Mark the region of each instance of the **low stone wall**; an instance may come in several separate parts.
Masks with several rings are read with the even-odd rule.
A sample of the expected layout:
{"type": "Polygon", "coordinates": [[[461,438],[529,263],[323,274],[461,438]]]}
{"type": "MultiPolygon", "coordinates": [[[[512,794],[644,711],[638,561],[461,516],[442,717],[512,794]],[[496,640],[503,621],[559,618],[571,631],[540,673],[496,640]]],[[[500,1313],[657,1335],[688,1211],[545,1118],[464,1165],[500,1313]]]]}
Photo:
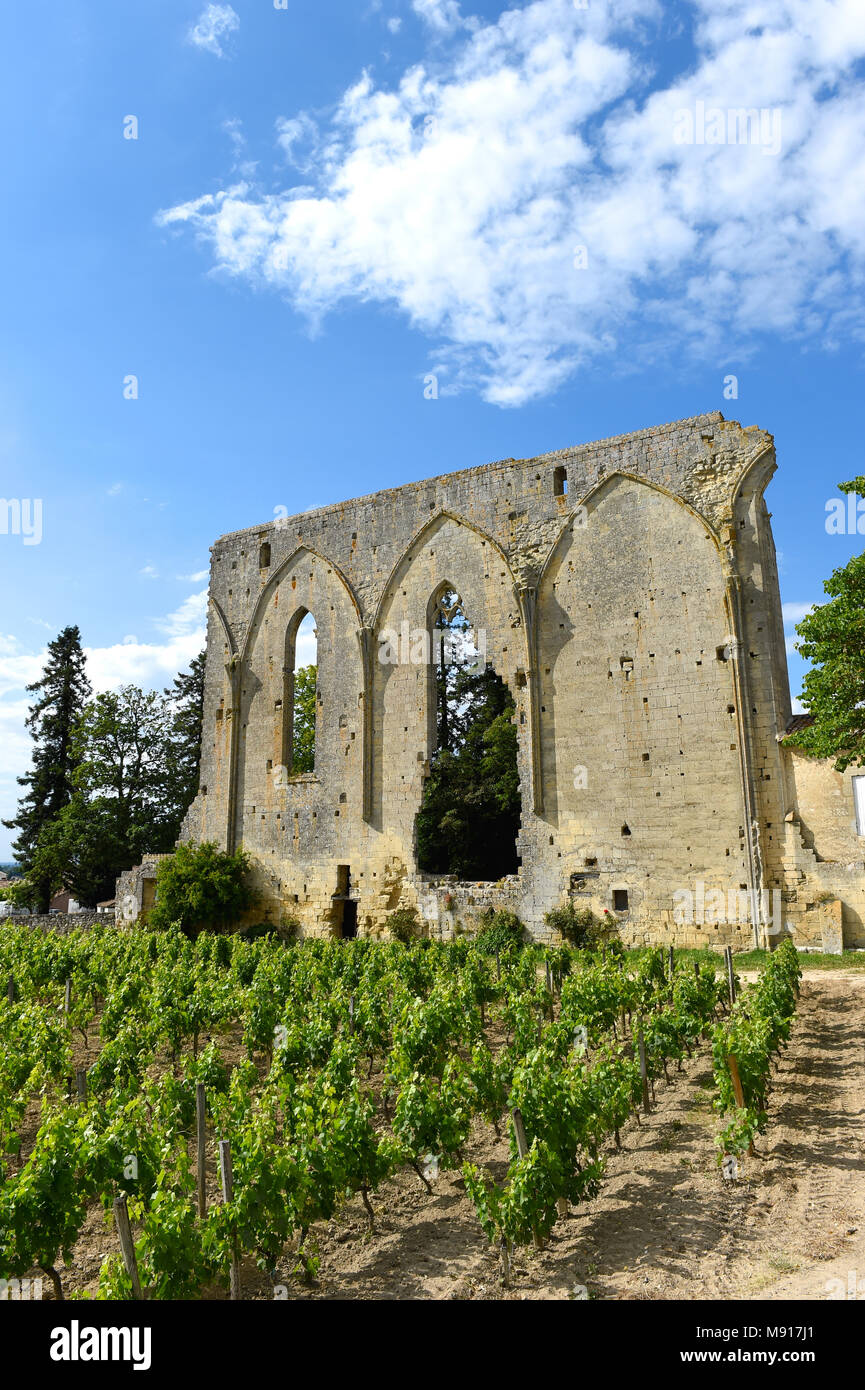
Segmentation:
{"type": "Polygon", "coordinates": [[[20,914],[12,914],[0,919],[0,929],[4,923],[24,924],[30,927],[53,931],[64,934],[77,929],[87,929],[95,924],[114,925],[114,912],[97,912],[93,910],[84,910],[76,913],[20,914]]]}
{"type": "Polygon", "coordinates": [[[487,909],[507,909],[517,913],[522,895],[522,886],[518,875],[513,875],[496,882],[467,882],[448,877],[428,877],[418,874],[416,882],[421,919],[427,935],[436,940],[447,940],[462,933],[471,934],[476,928],[476,917],[487,909]]]}

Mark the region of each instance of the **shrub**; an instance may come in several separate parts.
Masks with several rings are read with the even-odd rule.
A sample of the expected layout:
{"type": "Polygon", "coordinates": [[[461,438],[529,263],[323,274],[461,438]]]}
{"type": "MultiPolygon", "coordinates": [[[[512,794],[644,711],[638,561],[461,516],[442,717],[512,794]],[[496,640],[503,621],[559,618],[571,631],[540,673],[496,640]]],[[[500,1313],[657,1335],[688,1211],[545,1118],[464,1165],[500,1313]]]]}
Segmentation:
{"type": "Polygon", "coordinates": [[[494,910],[489,908],[479,915],[477,940],[479,948],[490,954],[494,954],[496,950],[503,951],[509,948],[520,948],[524,941],[524,925],[520,918],[512,911],[502,908],[494,910]]]}
{"type": "Polygon", "coordinates": [[[574,947],[594,949],[612,938],[614,921],[609,915],[598,919],[589,907],[577,907],[572,900],[568,899],[561,905],[544,914],[544,922],[554,930],[559,932],[564,940],[574,947]]]}
{"type": "Polygon", "coordinates": [[[397,909],[388,915],[387,924],[391,939],[408,944],[419,938],[420,926],[416,909],[412,907],[404,907],[397,909]]]}
{"type": "Polygon", "coordinates": [[[213,842],[199,845],[181,844],[171,856],[160,863],[157,872],[155,903],[149,914],[148,925],[154,929],[164,929],[174,924],[179,925],[188,935],[207,928],[223,928],[236,922],[253,904],[254,896],[246,881],[249,865],[248,857],[241,850],[231,854],[220,851],[213,842]]]}

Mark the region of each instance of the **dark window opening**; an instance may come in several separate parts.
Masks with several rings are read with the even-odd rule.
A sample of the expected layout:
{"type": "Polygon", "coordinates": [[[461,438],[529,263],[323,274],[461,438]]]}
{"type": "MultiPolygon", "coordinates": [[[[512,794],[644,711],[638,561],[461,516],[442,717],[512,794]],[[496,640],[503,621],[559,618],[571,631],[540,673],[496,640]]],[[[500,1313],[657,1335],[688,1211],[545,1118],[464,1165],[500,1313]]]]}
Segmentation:
{"type": "Polygon", "coordinates": [[[567,471],[565,467],[555,467],[553,476],[554,488],[554,496],[566,496],[568,492],[568,486],[567,471]]]}
{"type": "Polygon", "coordinates": [[[261,545],[259,555],[259,568],[266,568],[270,566],[271,562],[271,546],[269,542],[266,542],[261,545]]]}
{"type": "Polygon", "coordinates": [[[351,897],[351,880],[350,865],[337,865],[337,888],[332,898],[334,934],[339,939],[354,939],[357,934],[357,901],[351,897]]]}
{"type": "Polygon", "coordinates": [[[616,912],[627,912],[629,909],[629,897],[628,890],[616,889],[613,892],[613,907],[616,912]]]}
{"type": "Polygon", "coordinates": [[[631,834],[630,828],[627,824],[623,824],[621,830],[622,836],[630,836],[631,834]]]}
{"type": "Polygon", "coordinates": [[[421,872],[456,875],[460,879],[494,881],[519,870],[516,842],[520,827],[521,801],[517,756],[516,708],[511,693],[476,645],[458,593],[443,585],[431,607],[432,637],[431,697],[434,701],[436,749],[431,758],[421,806],[416,821],[417,862],[421,872]]]}

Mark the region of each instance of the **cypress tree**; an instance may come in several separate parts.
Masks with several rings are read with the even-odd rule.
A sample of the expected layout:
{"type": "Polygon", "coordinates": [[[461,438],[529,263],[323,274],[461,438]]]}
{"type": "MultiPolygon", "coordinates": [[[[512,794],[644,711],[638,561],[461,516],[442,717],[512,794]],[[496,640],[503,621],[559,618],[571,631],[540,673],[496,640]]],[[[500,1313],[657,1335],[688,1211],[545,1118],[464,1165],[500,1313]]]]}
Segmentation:
{"type": "MultiPolygon", "coordinates": [[[[3,824],[19,832],[13,848],[25,874],[29,875],[41,831],[56,819],[72,797],[76,758],[73,735],[78,718],[92,690],[86,674],[79,628],[72,625],[62,630],[56,639],[48,644],[48,657],[40,679],[26,688],[37,697],[25,722],[34,743],[31,771],[16,780],[28,790],[20,800],[16,818],[3,824]]],[[[47,912],[54,885],[46,872],[41,872],[31,879],[34,907],[39,912],[47,912]]]]}

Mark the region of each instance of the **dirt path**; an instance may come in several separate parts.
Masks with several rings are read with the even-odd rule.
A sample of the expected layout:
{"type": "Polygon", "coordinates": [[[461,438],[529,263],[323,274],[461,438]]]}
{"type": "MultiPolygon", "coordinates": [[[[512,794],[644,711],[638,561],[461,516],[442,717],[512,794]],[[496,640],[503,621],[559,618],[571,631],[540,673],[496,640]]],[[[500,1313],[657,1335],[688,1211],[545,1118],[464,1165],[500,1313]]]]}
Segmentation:
{"type": "MultiPolygon", "coordinates": [[[[724,1182],[716,1164],[714,1142],[718,1127],[708,1053],[658,1087],[656,1110],[640,1128],[632,1121],[623,1134],[623,1151],[609,1153],[607,1177],[600,1195],[557,1225],[545,1252],[519,1254],[513,1291],[503,1294],[497,1283],[497,1261],[487,1246],[458,1174],[444,1174],[429,1198],[413,1177],[402,1175],[378,1194],[379,1233],[367,1238],[362,1213],[352,1208],[320,1235],[320,1285],[303,1296],[318,1298],[497,1298],[572,1299],[580,1285],[598,1299],[826,1299],[858,1277],[865,1292],[865,981],[861,974],[806,972],[795,1030],[776,1077],[770,1103],[770,1127],[737,1183],[724,1182]]],[[[493,1144],[479,1133],[469,1156],[503,1173],[506,1143],[493,1144]]]]}

